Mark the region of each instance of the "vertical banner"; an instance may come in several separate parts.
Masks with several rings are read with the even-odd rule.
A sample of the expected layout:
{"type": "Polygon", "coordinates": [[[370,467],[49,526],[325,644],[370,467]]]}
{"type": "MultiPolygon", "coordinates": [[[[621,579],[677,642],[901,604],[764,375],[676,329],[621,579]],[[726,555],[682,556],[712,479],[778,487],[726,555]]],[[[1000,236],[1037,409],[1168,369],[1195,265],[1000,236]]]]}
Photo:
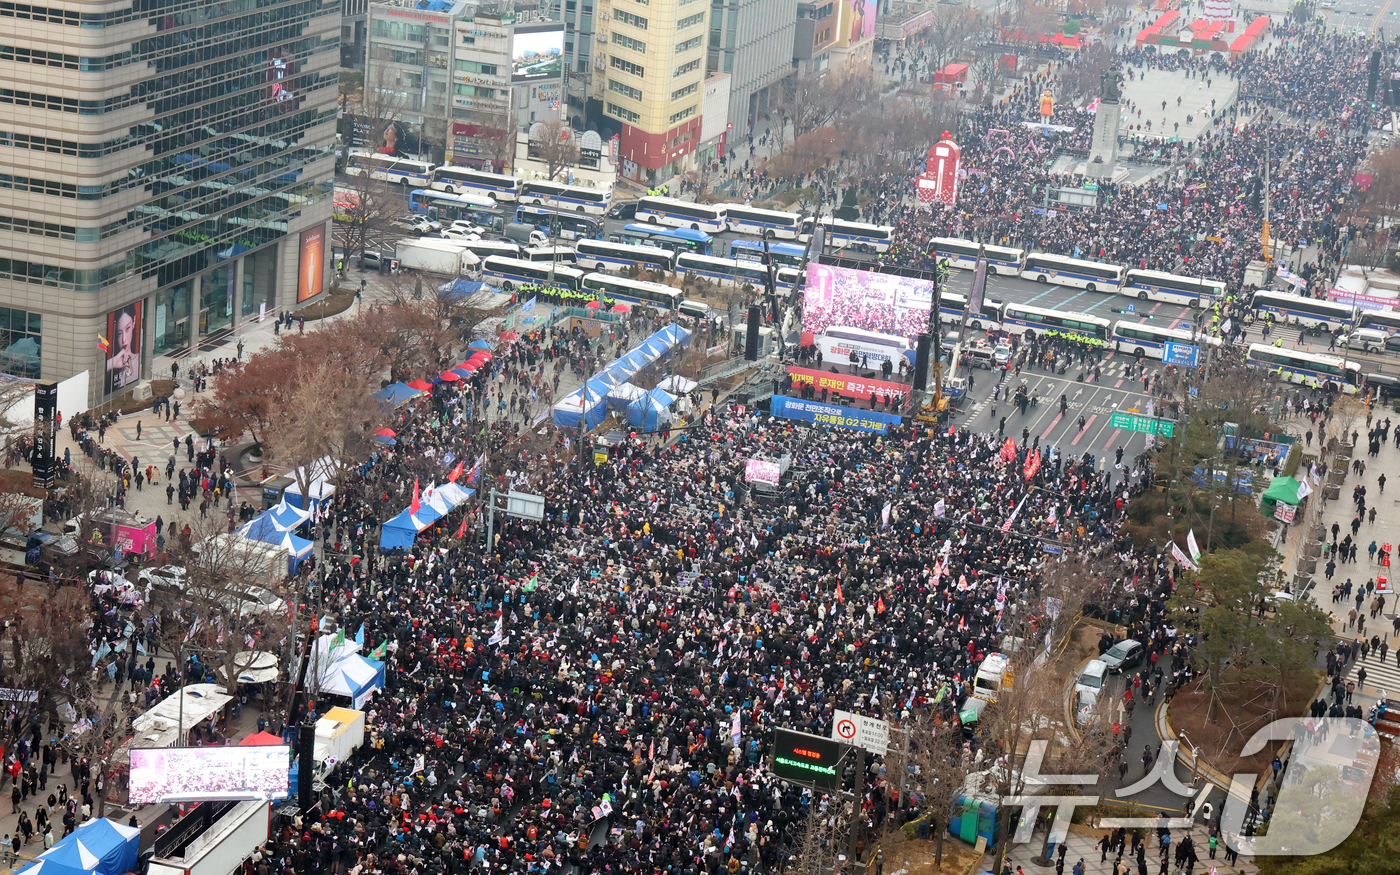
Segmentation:
{"type": "Polygon", "coordinates": [[[320,225],[300,232],[297,302],[301,303],[323,291],[325,256],[325,225],[320,225]]]}
{"type": "Polygon", "coordinates": [[[976,264],[971,290],[969,296],[966,314],[981,314],[983,309],[988,270],[988,261],[984,258],[979,258],[976,264]]]}
{"type": "Polygon", "coordinates": [[[142,302],[137,301],[109,313],[107,319],[107,357],[105,363],[105,394],[117,393],[141,380],[142,302]]]}

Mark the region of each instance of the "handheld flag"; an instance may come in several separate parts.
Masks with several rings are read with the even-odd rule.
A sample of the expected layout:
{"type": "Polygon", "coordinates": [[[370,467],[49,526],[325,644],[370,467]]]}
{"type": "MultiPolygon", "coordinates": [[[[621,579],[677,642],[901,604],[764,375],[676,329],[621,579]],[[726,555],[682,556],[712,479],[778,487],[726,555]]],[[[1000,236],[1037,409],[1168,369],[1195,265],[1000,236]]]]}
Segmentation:
{"type": "Polygon", "coordinates": [[[419,493],[419,483],[418,478],[415,478],[414,489],[413,495],[410,507],[410,514],[417,514],[421,508],[421,505],[419,493]]]}
{"type": "Polygon", "coordinates": [[[456,482],[463,472],[463,463],[459,461],[448,477],[449,482],[456,482]]]}
{"type": "Polygon", "coordinates": [[[1199,562],[1200,558],[1202,554],[1194,534],[1194,530],[1189,530],[1187,538],[1187,547],[1193,562],[1199,562]]]}
{"type": "Polygon", "coordinates": [[[363,647],[365,643],[365,628],[363,622],[357,632],[354,639],[357,644],[363,647]]]}
{"type": "Polygon", "coordinates": [[[467,525],[467,518],[464,516],[455,537],[460,540],[465,536],[467,525]]]}
{"type": "Polygon", "coordinates": [[[474,484],[480,476],[486,453],[482,452],[475,463],[468,477],[468,484],[474,484]]]}
{"type": "Polygon", "coordinates": [[[377,659],[383,659],[387,654],[387,647],[388,641],[387,639],[383,642],[370,653],[370,658],[377,659]]]}

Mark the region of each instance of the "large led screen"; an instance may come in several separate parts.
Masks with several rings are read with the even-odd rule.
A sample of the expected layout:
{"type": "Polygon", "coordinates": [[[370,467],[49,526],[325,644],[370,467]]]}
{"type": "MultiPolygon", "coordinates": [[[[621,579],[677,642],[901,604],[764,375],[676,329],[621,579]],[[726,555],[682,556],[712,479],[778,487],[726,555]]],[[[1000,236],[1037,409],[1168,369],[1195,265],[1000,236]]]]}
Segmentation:
{"type": "Polygon", "coordinates": [[[139,804],[235,800],[276,800],[288,798],[290,751],[287,745],[251,745],[223,747],[134,749],[130,751],[130,802],[139,804]]]}
{"type": "Polygon", "coordinates": [[[927,330],[934,289],[933,281],[819,264],[809,266],[804,298],[803,330],[821,336],[829,327],[836,326],[901,337],[908,342],[927,330]]]}
{"type": "Polygon", "coordinates": [[[513,31],[511,54],[511,83],[563,79],[564,28],[562,24],[556,22],[536,25],[517,25],[513,31]]]}

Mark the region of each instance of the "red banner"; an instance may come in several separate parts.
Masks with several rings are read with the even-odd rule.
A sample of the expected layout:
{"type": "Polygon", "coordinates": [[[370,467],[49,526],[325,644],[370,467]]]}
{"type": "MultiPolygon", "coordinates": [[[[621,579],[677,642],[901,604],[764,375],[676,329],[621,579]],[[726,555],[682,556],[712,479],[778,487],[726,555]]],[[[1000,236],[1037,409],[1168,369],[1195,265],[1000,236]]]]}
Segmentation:
{"type": "Polygon", "coordinates": [[[829,393],[862,400],[869,400],[873,395],[882,401],[889,397],[895,397],[902,400],[910,392],[910,385],[809,369],[794,366],[790,366],[788,371],[795,386],[813,386],[818,397],[825,388],[829,393]]]}

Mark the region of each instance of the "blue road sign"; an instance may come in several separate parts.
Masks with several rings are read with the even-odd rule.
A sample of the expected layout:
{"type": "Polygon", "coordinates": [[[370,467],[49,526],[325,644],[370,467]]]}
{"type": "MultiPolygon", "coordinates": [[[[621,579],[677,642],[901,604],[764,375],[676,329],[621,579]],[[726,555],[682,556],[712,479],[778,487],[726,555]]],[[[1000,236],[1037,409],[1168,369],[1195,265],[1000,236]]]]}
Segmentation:
{"type": "Polygon", "coordinates": [[[1135,304],[1130,303],[1125,306],[1124,311],[1126,313],[1136,313],[1135,304]]]}
{"type": "Polygon", "coordinates": [[[1164,346],[1163,360],[1164,364],[1194,368],[1198,366],[1199,355],[1200,351],[1199,347],[1186,344],[1167,342],[1164,346]]]}
{"type": "Polygon", "coordinates": [[[1189,387],[1189,395],[1192,397],[1197,397],[1198,393],[1198,388],[1193,386],[1194,387],[1189,387]]]}

